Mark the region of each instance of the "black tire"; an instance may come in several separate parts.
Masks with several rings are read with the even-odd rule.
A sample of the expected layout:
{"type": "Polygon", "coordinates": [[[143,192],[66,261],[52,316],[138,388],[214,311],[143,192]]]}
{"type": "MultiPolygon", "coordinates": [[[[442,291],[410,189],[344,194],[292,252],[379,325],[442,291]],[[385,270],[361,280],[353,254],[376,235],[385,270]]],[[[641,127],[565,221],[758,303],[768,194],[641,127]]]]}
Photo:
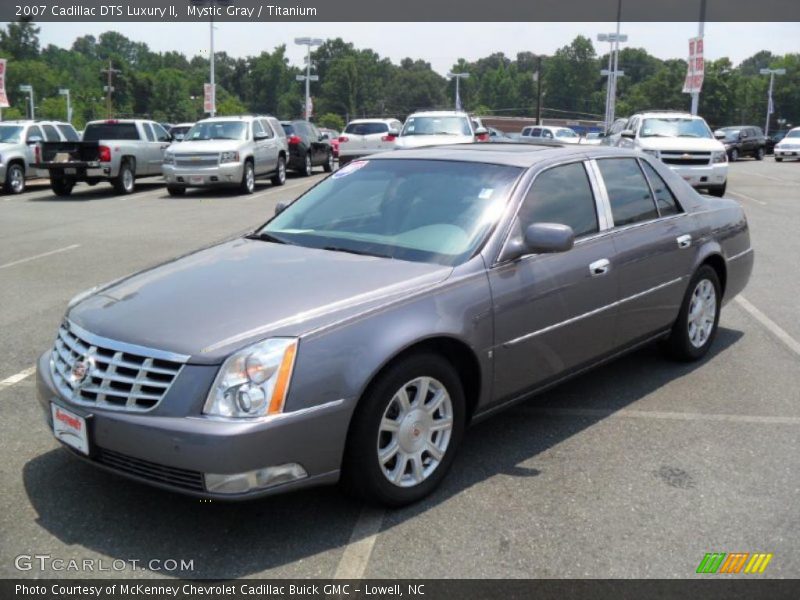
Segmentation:
{"type": "Polygon", "coordinates": [[[174,197],[181,196],[185,195],[186,191],[186,187],[180,186],[167,186],[167,191],[169,195],[174,197]]]}
{"type": "Polygon", "coordinates": [[[777,162],[782,162],[783,160],[783,158],[781,157],[775,157],[774,161],[775,160],[777,162]]]}
{"type": "Polygon", "coordinates": [[[271,182],[273,186],[283,186],[286,181],[286,160],[284,156],[280,156],[278,160],[278,164],[275,175],[271,178],[271,182]]]}
{"type": "Polygon", "coordinates": [[[239,185],[239,192],[242,194],[252,194],[255,190],[255,175],[253,161],[249,159],[245,161],[243,169],[242,179],[239,185]]]}
{"type": "Polygon", "coordinates": [[[334,169],[334,158],[332,152],[329,151],[327,155],[326,160],[323,166],[324,172],[331,173],[334,169]]]}
{"type": "Polygon", "coordinates": [[[706,354],[713,343],[717,332],[721,305],[721,285],[716,271],[710,265],[702,265],[695,273],[690,282],[684,297],[679,314],[672,328],[667,344],[670,354],[676,359],[684,361],[697,361],[706,354]],[[699,285],[703,281],[708,282],[713,286],[715,311],[712,327],[706,337],[700,336],[693,344],[690,332],[691,328],[689,317],[699,285]],[[703,342],[698,345],[696,341],[703,342]]]}
{"type": "Polygon", "coordinates": [[[8,194],[12,194],[16,195],[24,193],[26,188],[25,170],[23,165],[16,163],[12,163],[7,167],[6,176],[4,183],[4,192],[8,194]]]}
{"type": "Polygon", "coordinates": [[[739,154],[738,149],[734,148],[732,148],[729,153],[729,158],[730,162],[735,162],[739,159],[739,154]]]}
{"type": "Polygon", "coordinates": [[[308,177],[312,175],[313,171],[313,167],[312,163],[311,154],[307,153],[305,156],[304,163],[301,173],[303,176],[308,177]]]}
{"type": "Polygon", "coordinates": [[[727,183],[720,186],[708,187],[708,193],[713,196],[722,197],[725,195],[726,191],[727,183]]]}
{"type": "MultiPolygon", "coordinates": [[[[420,353],[410,355],[389,366],[369,387],[360,402],[353,417],[348,435],[342,469],[342,483],[346,490],[360,499],[392,507],[398,507],[418,501],[429,494],[441,483],[451,466],[463,435],[466,418],[466,405],[461,382],[458,374],[449,361],[436,354],[420,353]],[[430,377],[443,385],[451,401],[453,423],[449,439],[441,459],[431,472],[419,483],[406,487],[390,482],[378,458],[378,451],[381,434],[379,428],[385,412],[391,407],[395,393],[418,377],[430,377]]],[[[420,436],[417,421],[411,425],[415,436],[420,436]]],[[[428,468],[422,458],[426,450],[421,450],[419,457],[422,467],[428,468]]],[[[403,468],[413,469],[413,465],[403,462],[403,468]]],[[[412,407],[418,399],[413,398],[412,407]]]]}
{"type": "Polygon", "coordinates": [[[58,178],[54,179],[51,179],[50,183],[51,189],[56,196],[62,197],[66,197],[70,196],[74,187],[75,183],[74,181],[64,178],[58,178]]]}
{"type": "Polygon", "coordinates": [[[764,148],[762,147],[763,148],[758,148],[754,156],[757,161],[762,161],[764,158],[766,153],[764,148]]]}
{"type": "Polygon", "coordinates": [[[117,177],[112,180],[112,185],[116,193],[122,195],[127,195],[132,194],[135,190],[135,168],[129,160],[123,160],[120,166],[120,170],[117,177]]]}

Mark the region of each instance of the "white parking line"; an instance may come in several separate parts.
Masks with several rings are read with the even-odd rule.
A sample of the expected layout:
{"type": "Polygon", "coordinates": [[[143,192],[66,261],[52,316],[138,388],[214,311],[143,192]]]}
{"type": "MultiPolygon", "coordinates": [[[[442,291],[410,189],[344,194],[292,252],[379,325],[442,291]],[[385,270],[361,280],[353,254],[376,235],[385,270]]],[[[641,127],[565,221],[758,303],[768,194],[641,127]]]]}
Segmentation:
{"type": "Polygon", "coordinates": [[[551,416],[605,418],[614,417],[662,420],[722,422],[759,424],[769,424],[800,425],[800,417],[791,417],[725,414],[653,411],[630,409],[623,409],[557,408],[531,406],[523,408],[523,412],[542,414],[551,416]]]}
{"type": "Polygon", "coordinates": [[[80,247],[80,244],[73,244],[73,245],[39,254],[15,261],[0,265],[0,269],[3,269],[34,260],[56,254],[72,250],[76,248],[80,247]]]}
{"type": "Polygon", "coordinates": [[[1,381],[0,382],[0,389],[4,389],[22,381],[31,375],[37,370],[35,366],[24,370],[1,381]]]}
{"type": "Polygon", "coordinates": [[[738,304],[767,329],[788,347],[792,351],[800,357],[800,343],[773,321],[741,295],[734,298],[738,304]]]}
{"type": "Polygon", "coordinates": [[[742,193],[740,192],[732,192],[734,191],[728,193],[732,195],[741,197],[743,199],[752,201],[757,203],[763,206],[765,206],[768,204],[765,202],[760,200],[742,193]]]}
{"type": "Polygon", "coordinates": [[[781,178],[771,176],[753,172],[748,172],[748,175],[751,175],[783,183],[796,183],[796,181],[791,179],[781,178]]]}
{"type": "Polygon", "coordinates": [[[335,579],[362,579],[367,566],[378,534],[382,526],[385,511],[371,507],[364,507],[353,529],[350,540],[345,549],[334,576],[335,579]]]}

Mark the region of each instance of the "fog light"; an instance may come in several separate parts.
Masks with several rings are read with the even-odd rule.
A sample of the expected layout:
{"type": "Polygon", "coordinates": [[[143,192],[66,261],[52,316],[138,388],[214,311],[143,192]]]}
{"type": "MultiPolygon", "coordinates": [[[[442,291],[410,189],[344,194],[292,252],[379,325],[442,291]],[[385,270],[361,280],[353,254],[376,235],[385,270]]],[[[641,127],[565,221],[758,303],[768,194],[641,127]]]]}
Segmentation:
{"type": "Polygon", "coordinates": [[[307,477],[307,473],[303,467],[296,463],[288,463],[283,465],[275,466],[238,474],[204,474],[205,486],[208,492],[223,494],[240,494],[255,490],[268,488],[307,477]]]}

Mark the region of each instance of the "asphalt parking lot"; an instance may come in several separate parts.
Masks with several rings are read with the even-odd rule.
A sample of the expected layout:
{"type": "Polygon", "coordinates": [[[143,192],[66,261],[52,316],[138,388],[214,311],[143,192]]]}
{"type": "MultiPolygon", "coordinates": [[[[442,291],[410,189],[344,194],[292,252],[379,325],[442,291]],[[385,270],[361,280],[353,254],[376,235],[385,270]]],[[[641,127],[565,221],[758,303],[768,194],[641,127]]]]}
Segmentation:
{"type": "Polygon", "coordinates": [[[34,186],[22,196],[0,196],[0,576],[5,577],[334,577],[594,577],[691,577],[706,552],[766,552],[775,555],[761,577],[797,577],[800,572],[800,293],[800,163],[779,163],[744,160],[731,165],[728,193],[746,208],[756,255],[755,272],[744,295],[724,308],[715,347],[703,362],[687,365],[667,361],[657,347],[645,348],[473,427],[469,432],[452,471],[440,490],[416,506],[392,512],[361,507],[331,487],[242,504],[208,503],[157,490],[93,469],[61,450],[44,425],[30,372],[38,355],[50,346],[68,300],[79,291],[255,227],[271,215],[277,201],[288,199],[323,177],[291,178],[282,189],[260,182],[254,195],[245,197],[225,192],[194,192],[172,199],[159,183],[142,183],[136,194],[117,198],[106,185],[77,188],[70,199],[54,198],[47,186],[34,186]],[[15,556],[45,554],[64,560],[193,560],[193,571],[113,570],[99,572],[16,570],[15,556]]]}

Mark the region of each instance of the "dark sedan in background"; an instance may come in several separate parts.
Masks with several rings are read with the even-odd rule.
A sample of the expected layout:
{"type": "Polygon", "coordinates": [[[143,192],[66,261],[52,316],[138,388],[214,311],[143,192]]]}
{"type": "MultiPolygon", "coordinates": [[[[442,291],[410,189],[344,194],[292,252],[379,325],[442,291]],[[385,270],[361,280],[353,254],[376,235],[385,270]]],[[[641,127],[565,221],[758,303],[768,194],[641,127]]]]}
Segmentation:
{"type": "Polygon", "coordinates": [[[334,164],[334,154],[330,142],[315,125],[303,120],[283,121],[281,123],[286,135],[289,152],[289,158],[287,164],[288,169],[296,171],[305,176],[311,176],[314,166],[322,166],[325,172],[333,172],[334,164]]]}
{"type": "Polygon", "coordinates": [[[730,161],[735,162],[741,157],[749,156],[761,161],[767,153],[767,139],[760,127],[742,125],[738,126],[723,127],[719,130],[725,135],[721,140],[727,152],[730,161]]]}
{"type": "Polygon", "coordinates": [[[279,206],[273,219],[247,236],[213,246],[82,294],[71,302],[54,345],[38,362],[38,394],[52,431],[70,451],[100,467],[170,490],[219,499],[243,499],[341,480],[358,496],[393,507],[413,502],[432,492],[449,471],[467,425],[642,344],[662,339],[673,358],[699,360],[714,342],[721,307],[745,287],[754,263],[747,222],[741,206],[731,199],[703,197],[657,159],[632,151],[582,145],[464,144],[377,154],[348,164],[286,206],[279,206]]]}

